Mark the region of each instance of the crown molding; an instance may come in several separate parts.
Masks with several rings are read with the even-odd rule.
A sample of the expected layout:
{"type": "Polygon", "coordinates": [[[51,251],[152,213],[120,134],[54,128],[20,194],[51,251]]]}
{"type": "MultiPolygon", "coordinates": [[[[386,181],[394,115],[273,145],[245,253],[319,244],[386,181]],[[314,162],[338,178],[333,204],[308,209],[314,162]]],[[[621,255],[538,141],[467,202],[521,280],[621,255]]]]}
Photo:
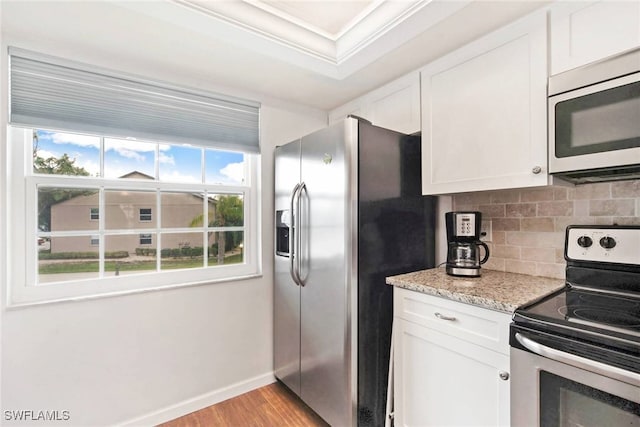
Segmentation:
{"type": "Polygon", "coordinates": [[[334,79],[343,79],[375,61],[445,19],[474,0],[426,0],[405,1],[377,0],[372,3],[336,34],[330,34],[267,4],[260,0],[222,1],[194,0],[165,0],[160,2],[121,2],[122,6],[222,40],[226,43],[251,50],[334,79]]]}

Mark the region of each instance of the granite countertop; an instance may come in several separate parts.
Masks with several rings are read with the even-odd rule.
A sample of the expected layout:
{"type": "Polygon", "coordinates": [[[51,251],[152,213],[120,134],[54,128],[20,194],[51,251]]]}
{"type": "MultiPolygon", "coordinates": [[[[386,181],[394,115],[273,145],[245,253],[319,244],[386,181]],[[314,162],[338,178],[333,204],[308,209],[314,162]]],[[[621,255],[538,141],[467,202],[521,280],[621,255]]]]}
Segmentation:
{"type": "Polygon", "coordinates": [[[395,276],[387,277],[386,282],[390,285],[427,294],[441,297],[511,314],[518,307],[541,298],[565,286],[564,280],[489,270],[483,269],[481,277],[473,278],[454,277],[447,275],[444,268],[434,268],[395,276]]]}

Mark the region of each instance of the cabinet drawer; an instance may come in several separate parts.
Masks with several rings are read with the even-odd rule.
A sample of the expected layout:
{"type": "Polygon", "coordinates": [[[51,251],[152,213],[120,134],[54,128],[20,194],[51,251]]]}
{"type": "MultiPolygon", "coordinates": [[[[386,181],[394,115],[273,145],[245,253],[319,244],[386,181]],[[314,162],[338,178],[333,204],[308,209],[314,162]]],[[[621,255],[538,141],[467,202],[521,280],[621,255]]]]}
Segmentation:
{"type": "Polygon", "coordinates": [[[394,288],[394,316],[413,322],[504,354],[509,354],[509,325],[511,321],[511,315],[446,299],[399,288],[394,288]]]}

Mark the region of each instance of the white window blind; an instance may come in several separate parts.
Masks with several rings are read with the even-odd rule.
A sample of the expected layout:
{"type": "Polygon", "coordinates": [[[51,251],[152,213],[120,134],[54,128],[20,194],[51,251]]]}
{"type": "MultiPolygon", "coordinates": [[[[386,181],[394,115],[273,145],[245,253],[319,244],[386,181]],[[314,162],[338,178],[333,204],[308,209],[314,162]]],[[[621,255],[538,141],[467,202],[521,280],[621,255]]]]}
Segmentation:
{"type": "Polygon", "coordinates": [[[259,153],[259,103],[213,94],[198,92],[90,66],[10,47],[10,121],[12,125],[30,127],[46,127],[61,130],[164,141],[195,144],[248,153],[259,153]]]}

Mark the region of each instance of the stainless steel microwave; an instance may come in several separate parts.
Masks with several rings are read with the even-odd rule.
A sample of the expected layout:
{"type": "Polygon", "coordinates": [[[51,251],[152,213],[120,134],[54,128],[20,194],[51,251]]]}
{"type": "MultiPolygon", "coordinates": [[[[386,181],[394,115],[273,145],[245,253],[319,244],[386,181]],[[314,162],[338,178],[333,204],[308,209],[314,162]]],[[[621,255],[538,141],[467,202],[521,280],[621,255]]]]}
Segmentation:
{"type": "Polygon", "coordinates": [[[548,109],[549,117],[549,172],[576,183],[582,183],[640,178],[640,47],[609,58],[550,77],[548,109]]]}

